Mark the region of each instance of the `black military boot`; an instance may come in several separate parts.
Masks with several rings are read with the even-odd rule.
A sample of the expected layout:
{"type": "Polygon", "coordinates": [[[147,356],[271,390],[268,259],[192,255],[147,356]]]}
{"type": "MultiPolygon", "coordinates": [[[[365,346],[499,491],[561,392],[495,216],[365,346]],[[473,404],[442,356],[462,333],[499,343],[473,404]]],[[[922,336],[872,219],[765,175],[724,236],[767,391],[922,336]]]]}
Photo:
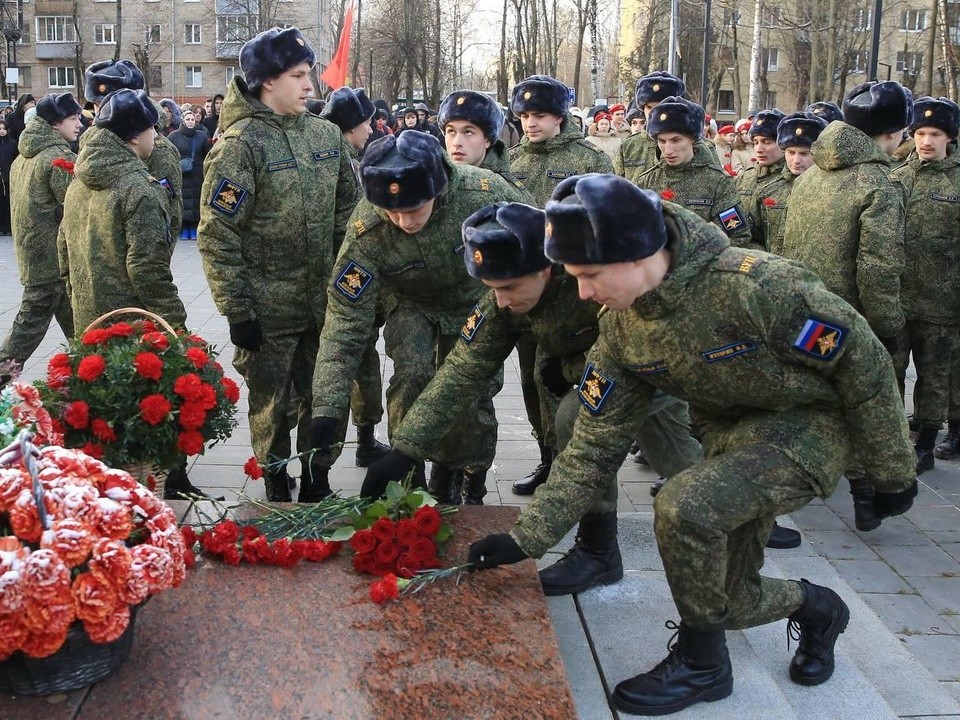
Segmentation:
{"type": "Polygon", "coordinates": [[[655,481],[651,485],[649,492],[652,497],[656,497],[664,485],[667,480],[667,478],[661,476],[655,481]]]}
{"type": "Polygon", "coordinates": [[[269,471],[265,472],[263,477],[267,499],[270,502],[291,502],[291,488],[295,487],[296,483],[287,472],[285,468],[278,471],[269,471]]]}
{"type": "Polygon", "coordinates": [[[512,486],[512,493],[518,495],[531,495],[535,492],[536,488],[543,484],[548,478],[556,452],[542,443],[539,443],[541,460],[539,465],[535,468],[533,472],[524,479],[515,481],[512,486]]]}
{"type": "Polygon", "coordinates": [[[215,496],[209,495],[193,485],[189,480],[185,465],[169,470],[165,482],[163,500],[192,500],[198,497],[202,499],[220,501],[224,500],[224,496],[215,496]]]}
{"type": "Polygon", "coordinates": [[[880,526],[881,520],[877,517],[874,506],[874,492],[870,479],[865,477],[855,479],[848,478],[855,514],[855,525],[857,529],[864,532],[873,530],[880,526]]]}
{"type": "Polygon", "coordinates": [[[920,427],[919,434],[915,443],[915,451],[917,459],[916,466],[916,474],[919,475],[928,470],[933,469],[935,461],[934,456],[934,448],[936,444],[936,439],[939,432],[939,427],[933,425],[925,424],[920,427]]]}
{"type": "Polygon", "coordinates": [[[790,549],[798,547],[801,543],[801,535],[798,531],[778,525],[775,521],[765,547],[779,549],[790,549]]]}
{"type": "Polygon", "coordinates": [[[439,502],[452,505],[462,505],[462,491],[463,475],[462,471],[439,463],[432,463],[429,481],[427,485],[427,491],[436,498],[439,502]]]}
{"type": "Polygon", "coordinates": [[[321,466],[315,458],[301,475],[300,484],[300,490],[297,501],[299,503],[317,503],[332,495],[328,477],[330,468],[321,466]]]}
{"type": "Polygon", "coordinates": [[[908,428],[910,432],[918,432],[920,429],[920,424],[913,414],[909,414],[907,417],[908,423],[908,428]]]}
{"type": "Polygon", "coordinates": [[[365,468],[385,455],[390,450],[390,446],[380,442],[376,438],[374,434],[375,425],[362,425],[357,427],[358,443],[355,455],[355,463],[357,467],[365,468]]]}
{"type": "Polygon", "coordinates": [[[548,596],[558,596],[582,592],[597,585],[614,583],[623,578],[623,567],[617,539],[617,517],[615,512],[588,513],[582,517],[574,545],[558,562],[538,572],[544,594],[548,596]]]}
{"type": "Polygon", "coordinates": [[[949,419],[947,433],[943,441],[937,445],[934,451],[934,456],[938,459],[951,460],[956,458],[960,453],[960,421],[949,419]]]}
{"type": "Polygon", "coordinates": [[[682,623],[678,626],[669,621],[666,627],[678,630],[675,642],[670,643],[668,656],[651,670],[617,684],[612,696],[613,705],[624,712],[642,715],[663,715],[676,712],[699,702],[713,702],[729,696],[733,689],[733,674],[723,630],[705,631],[695,630],[682,623]]]}
{"type": "Polygon", "coordinates": [[[831,677],[835,667],[834,646],[839,636],[847,626],[850,614],[847,604],[831,589],[813,584],[802,578],[800,582],[805,597],[800,608],[789,616],[788,636],[798,641],[798,647],[789,667],[789,675],[795,683],[811,686],[821,684],[831,677]]]}
{"type": "Polygon", "coordinates": [[[462,475],[464,482],[464,505],[483,505],[483,498],[487,492],[485,485],[486,477],[486,471],[480,471],[474,472],[465,470],[462,475]]]}

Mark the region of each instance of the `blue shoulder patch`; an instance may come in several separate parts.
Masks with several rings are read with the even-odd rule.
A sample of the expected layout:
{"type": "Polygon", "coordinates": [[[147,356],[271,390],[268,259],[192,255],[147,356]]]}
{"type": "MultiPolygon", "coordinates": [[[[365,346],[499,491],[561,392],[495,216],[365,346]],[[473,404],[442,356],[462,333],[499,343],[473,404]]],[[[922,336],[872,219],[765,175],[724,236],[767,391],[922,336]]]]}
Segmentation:
{"type": "Polygon", "coordinates": [[[593,363],[589,363],[586,367],[578,388],[578,396],[582,405],[594,415],[599,414],[617,382],[605,376],[596,369],[593,363]]]}
{"type": "Polygon", "coordinates": [[[480,309],[479,305],[476,305],[474,309],[470,315],[466,320],[464,325],[460,332],[461,337],[468,345],[474,339],[480,327],[485,320],[485,315],[480,309]]]}
{"type": "Polygon", "coordinates": [[[168,195],[168,197],[172,199],[175,198],[175,190],[171,182],[168,177],[163,177],[158,180],[158,182],[168,195]]]}
{"type": "Polygon", "coordinates": [[[234,182],[228,178],[224,177],[220,182],[213,194],[209,206],[227,216],[233,217],[238,211],[243,202],[247,199],[249,193],[247,189],[234,182]]]}
{"type": "Polygon", "coordinates": [[[351,260],[346,265],[335,281],[335,285],[338,291],[352,301],[356,301],[368,287],[374,276],[358,264],[351,260]]]}
{"type": "Polygon", "coordinates": [[[736,232],[747,225],[747,220],[738,204],[719,212],[717,217],[720,225],[728,235],[736,232]]]}
{"type": "Polygon", "coordinates": [[[831,359],[840,349],[845,341],[848,331],[844,328],[810,316],[805,323],[801,331],[794,342],[793,347],[800,352],[816,359],[826,361],[831,359]]]}

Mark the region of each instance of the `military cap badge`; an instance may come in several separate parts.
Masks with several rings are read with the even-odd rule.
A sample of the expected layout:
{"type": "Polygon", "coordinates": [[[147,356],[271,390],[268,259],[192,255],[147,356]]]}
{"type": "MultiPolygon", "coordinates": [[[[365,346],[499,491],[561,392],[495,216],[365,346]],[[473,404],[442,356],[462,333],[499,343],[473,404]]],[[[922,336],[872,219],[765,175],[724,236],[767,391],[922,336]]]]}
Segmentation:
{"type": "Polygon", "coordinates": [[[659,117],[659,120],[662,121],[666,121],[668,117],[668,114],[666,113],[661,113],[659,117]]]}
{"type": "Polygon", "coordinates": [[[475,337],[477,332],[485,319],[485,315],[480,309],[479,305],[476,305],[470,316],[466,319],[465,323],[460,332],[461,337],[468,345],[475,337]]]}
{"type": "Polygon", "coordinates": [[[388,190],[390,194],[394,195],[398,195],[400,191],[400,184],[394,182],[389,185],[388,190]]]}
{"type": "Polygon", "coordinates": [[[352,301],[356,301],[367,288],[372,280],[374,276],[358,264],[351,260],[347,264],[336,280],[335,286],[339,292],[352,301]]]}
{"type": "Polygon", "coordinates": [[[303,38],[299,37],[297,37],[296,40],[300,46],[304,46],[305,44],[305,42],[303,38]]]}
{"type": "Polygon", "coordinates": [[[660,84],[655,84],[652,86],[652,90],[655,92],[659,92],[661,87],[660,84]]]}
{"type": "Polygon", "coordinates": [[[460,96],[457,100],[456,103],[458,105],[462,105],[466,102],[466,98],[464,96],[460,96]]]}
{"type": "Polygon", "coordinates": [[[795,135],[799,136],[803,135],[804,131],[803,128],[798,126],[795,130],[795,135]]]}
{"type": "Polygon", "coordinates": [[[526,91],[523,96],[523,97],[525,100],[529,100],[532,96],[532,92],[530,91],[526,91]]]}
{"type": "Polygon", "coordinates": [[[484,260],[483,256],[480,250],[476,249],[473,254],[473,260],[476,265],[482,265],[484,260]]]}
{"type": "Polygon", "coordinates": [[[931,117],[934,113],[932,109],[927,109],[924,114],[925,117],[931,117]]]}
{"type": "Polygon", "coordinates": [[[98,87],[99,92],[104,93],[107,89],[107,88],[106,84],[101,83],[98,87]]]}

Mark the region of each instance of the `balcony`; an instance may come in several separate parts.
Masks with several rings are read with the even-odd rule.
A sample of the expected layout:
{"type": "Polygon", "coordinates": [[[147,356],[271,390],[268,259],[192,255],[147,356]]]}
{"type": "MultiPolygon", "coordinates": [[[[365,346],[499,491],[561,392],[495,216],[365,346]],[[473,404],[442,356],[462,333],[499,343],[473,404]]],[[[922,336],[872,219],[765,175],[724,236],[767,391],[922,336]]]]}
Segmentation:
{"type": "Polygon", "coordinates": [[[73,2],[66,2],[59,0],[36,0],[35,5],[35,15],[41,16],[44,15],[58,15],[73,16],[75,10],[73,2]]]}
{"type": "Polygon", "coordinates": [[[73,59],[75,56],[76,43],[35,43],[34,47],[37,60],[52,59],[73,59]]]}
{"type": "Polygon", "coordinates": [[[240,51],[243,44],[241,41],[216,41],[216,59],[238,60],[240,51]]]}

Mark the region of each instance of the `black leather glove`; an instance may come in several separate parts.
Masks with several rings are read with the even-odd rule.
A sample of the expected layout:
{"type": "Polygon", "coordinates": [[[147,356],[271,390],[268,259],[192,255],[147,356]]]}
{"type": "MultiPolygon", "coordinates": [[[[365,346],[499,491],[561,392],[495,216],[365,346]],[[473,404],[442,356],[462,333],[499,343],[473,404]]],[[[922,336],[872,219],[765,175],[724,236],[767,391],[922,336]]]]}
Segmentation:
{"type": "Polygon", "coordinates": [[[902,514],[911,508],[914,500],[918,493],[918,484],[915,478],[912,484],[905,490],[898,492],[890,493],[874,491],[874,508],[876,516],[881,519],[902,514]]]}
{"type": "Polygon", "coordinates": [[[567,393],[573,384],[565,378],[563,371],[563,364],[561,358],[549,358],[544,364],[541,369],[541,379],[544,387],[557,397],[561,397],[567,393]]]}
{"type": "Polygon", "coordinates": [[[889,337],[882,337],[878,338],[889,354],[892,356],[897,352],[898,348],[898,341],[896,336],[891,336],[889,337]]]}
{"type": "Polygon", "coordinates": [[[308,435],[311,448],[324,452],[328,452],[330,446],[333,442],[340,422],[335,418],[318,416],[311,419],[308,428],[308,435]]]}
{"type": "Polygon", "coordinates": [[[476,569],[486,569],[522,561],[528,557],[520,548],[514,539],[508,534],[493,534],[471,544],[468,551],[468,561],[474,565],[476,569]]]}
{"type": "Polygon", "coordinates": [[[260,322],[257,318],[229,324],[230,337],[231,341],[236,347],[255,352],[260,350],[263,344],[263,336],[260,322]]]}
{"type": "Polygon", "coordinates": [[[378,498],[383,495],[388,482],[392,481],[401,482],[415,464],[415,460],[396,450],[391,450],[368,467],[360,492],[361,497],[378,498]]]}

